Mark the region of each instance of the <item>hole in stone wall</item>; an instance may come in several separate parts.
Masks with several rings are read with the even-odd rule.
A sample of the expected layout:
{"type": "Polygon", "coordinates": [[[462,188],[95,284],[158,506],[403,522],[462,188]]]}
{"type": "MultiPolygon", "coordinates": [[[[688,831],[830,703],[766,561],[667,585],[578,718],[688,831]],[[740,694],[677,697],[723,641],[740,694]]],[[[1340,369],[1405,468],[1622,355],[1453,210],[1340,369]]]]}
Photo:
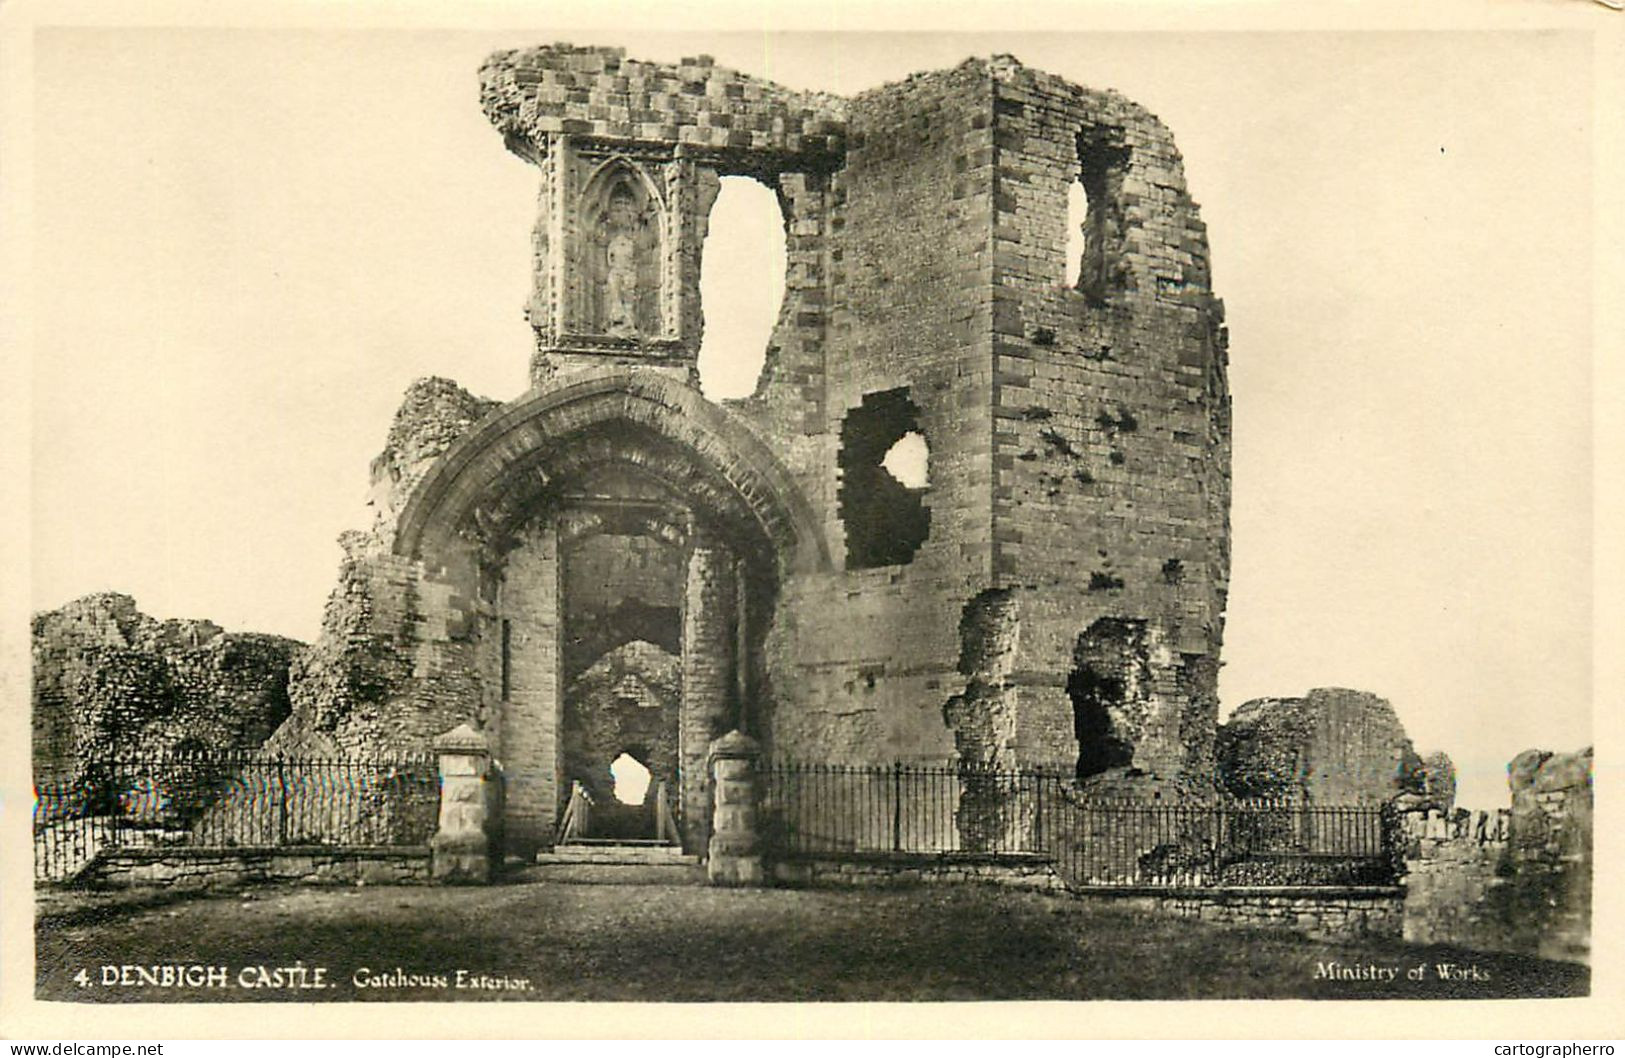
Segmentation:
{"type": "Polygon", "coordinates": [[[893,444],[881,461],[881,466],[902,484],[910,489],[924,489],[928,483],[928,447],[922,434],[911,430],[893,444]]]}
{"type": "Polygon", "coordinates": [[[1111,769],[1132,764],[1134,751],[1121,729],[1125,710],[1139,698],[1149,677],[1143,622],[1106,618],[1096,622],[1078,638],[1074,653],[1075,669],[1069,674],[1066,689],[1073,706],[1075,734],[1078,744],[1077,777],[1083,780],[1111,769]]]}
{"type": "Polygon", "coordinates": [[[610,763],[610,772],[614,783],[613,792],[616,800],[623,804],[632,805],[642,805],[652,781],[652,772],[633,756],[624,751],[610,763]]]}
{"type": "Polygon", "coordinates": [[[1069,229],[1068,267],[1078,261],[1078,274],[1072,285],[1087,294],[1099,296],[1120,285],[1122,267],[1119,254],[1124,228],[1122,185],[1130,154],[1120,128],[1092,127],[1080,132],[1076,139],[1078,174],[1069,191],[1069,222],[1081,227],[1081,253],[1074,253],[1070,240],[1076,229],[1069,229]],[[1081,216],[1074,222],[1072,218],[1073,195],[1082,199],[1081,216]]]}
{"type": "Polygon", "coordinates": [[[1081,179],[1074,179],[1068,187],[1066,222],[1065,284],[1071,288],[1079,285],[1087,241],[1085,232],[1089,213],[1089,199],[1081,179]]]}
{"type": "Polygon", "coordinates": [[[930,512],[924,501],[929,455],[928,446],[919,428],[919,411],[903,388],[864,395],[861,405],[849,412],[842,424],[842,445],[838,460],[841,473],[838,507],[846,532],[847,568],[868,568],[908,563],[929,534],[930,512]]]}
{"type": "Polygon", "coordinates": [[[700,294],[704,317],[704,333],[697,361],[702,392],[712,400],[748,397],[755,391],[784,296],[787,259],[784,218],[775,192],[757,180],[741,176],[721,177],[721,190],[712,208],[702,255],[700,294]]]}

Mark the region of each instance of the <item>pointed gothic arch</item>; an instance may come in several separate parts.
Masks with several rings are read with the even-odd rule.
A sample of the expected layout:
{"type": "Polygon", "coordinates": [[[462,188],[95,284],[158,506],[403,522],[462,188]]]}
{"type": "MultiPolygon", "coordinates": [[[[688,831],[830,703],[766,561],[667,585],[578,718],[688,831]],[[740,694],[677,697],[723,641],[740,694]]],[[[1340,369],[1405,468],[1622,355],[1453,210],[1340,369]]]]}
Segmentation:
{"type": "Polygon", "coordinates": [[[393,552],[435,566],[513,522],[522,507],[546,500],[546,489],[597,466],[621,463],[639,467],[693,498],[719,532],[761,553],[778,575],[830,568],[828,549],[812,508],[780,461],[745,425],[690,387],[664,376],[621,367],[584,373],[579,380],[553,391],[534,392],[492,413],[446,452],[414,491],[397,524],[393,552]]]}

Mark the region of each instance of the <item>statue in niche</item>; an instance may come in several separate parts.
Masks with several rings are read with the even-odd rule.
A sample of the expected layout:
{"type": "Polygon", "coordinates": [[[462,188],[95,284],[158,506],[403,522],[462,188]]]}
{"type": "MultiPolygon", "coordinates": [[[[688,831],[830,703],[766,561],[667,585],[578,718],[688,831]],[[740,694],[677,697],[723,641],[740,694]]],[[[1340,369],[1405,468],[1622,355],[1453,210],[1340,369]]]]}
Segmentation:
{"type": "Polygon", "coordinates": [[[611,196],[604,229],[606,252],[605,330],[612,335],[629,336],[636,334],[637,280],[636,242],[634,230],[638,220],[635,201],[630,190],[623,184],[617,186],[611,196]]]}
{"type": "Polygon", "coordinates": [[[595,220],[596,266],[592,280],[592,320],[598,333],[629,339],[658,331],[659,239],[647,197],[628,175],[613,179],[595,220]]]}

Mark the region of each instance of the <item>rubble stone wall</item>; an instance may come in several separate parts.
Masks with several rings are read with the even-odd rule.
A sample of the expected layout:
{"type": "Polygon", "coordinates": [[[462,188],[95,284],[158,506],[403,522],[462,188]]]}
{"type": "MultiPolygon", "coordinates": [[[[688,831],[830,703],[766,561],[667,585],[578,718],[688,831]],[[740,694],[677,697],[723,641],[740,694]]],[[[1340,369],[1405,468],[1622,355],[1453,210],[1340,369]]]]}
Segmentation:
{"type": "Polygon", "coordinates": [[[1393,886],[1200,889],[1115,893],[1105,890],[1085,892],[1083,897],[1109,906],[1156,912],[1222,925],[1284,928],[1317,939],[1353,939],[1363,937],[1399,937],[1403,926],[1403,893],[1393,886]]]}
{"type": "Polygon", "coordinates": [[[318,884],[405,884],[429,882],[430,860],[428,849],[395,847],[335,849],[323,846],[291,847],[269,849],[122,849],[99,857],[79,879],[80,884],[110,888],[148,886],[181,890],[227,888],[271,882],[318,884]]]}
{"type": "Polygon", "coordinates": [[[1508,766],[1512,806],[1493,815],[1427,809],[1402,816],[1404,831],[1405,939],[1419,943],[1447,943],[1485,950],[1519,952],[1581,963],[1589,960],[1592,880],[1592,754],[1590,749],[1570,755],[1531,750],[1519,756],[1508,766]]]}
{"type": "Polygon", "coordinates": [[[88,595],[57,609],[35,615],[33,623],[33,756],[38,770],[63,778],[89,760],[118,754],[154,756],[176,750],[219,750],[257,748],[289,713],[289,667],[302,655],[303,645],[283,637],[249,633],[227,633],[209,621],[156,619],[141,613],[132,597],[113,593],[88,595]]]}
{"type": "Polygon", "coordinates": [[[1399,937],[1402,928],[1404,892],[1395,886],[1235,887],[1125,887],[1069,888],[1048,863],[1038,860],[1026,862],[1008,857],[916,857],[910,858],[808,857],[783,860],[774,865],[774,877],[786,885],[829,887],[888,887],[973,883],[1042,892],[1103,906],[1192,919],[1219,925],[1281,928],[1319,939],[1351,939],[1365,937],[1399,937]]]}
{"type": "Polygon", "coordinates": [[[1446,783],[1449,759],[1436,754],[1426,770],[1390,703],[1370,693],[1336,688],[1320,688],[1301,698],[1256,699],[1240,706],[1218,730],[1216,753],[1220,782],[1234,796],[1302,799],[1321,804],[1381,804],[1400,794],[1431,789],[1436,798],[1453,797],[1453,777],[1446,783]]]}
{"type": "Polygon", "coordinates": [[[839,887],[884,887],[941,884],[983,883],[1018,889],[1064,894],[1067,887],[1048,863],[1036,860],[1025,862],[1009,858],[959,856],[876,859],[803,857],[774,863],[774,876],[783,884],[794,886],[839,887]]]}

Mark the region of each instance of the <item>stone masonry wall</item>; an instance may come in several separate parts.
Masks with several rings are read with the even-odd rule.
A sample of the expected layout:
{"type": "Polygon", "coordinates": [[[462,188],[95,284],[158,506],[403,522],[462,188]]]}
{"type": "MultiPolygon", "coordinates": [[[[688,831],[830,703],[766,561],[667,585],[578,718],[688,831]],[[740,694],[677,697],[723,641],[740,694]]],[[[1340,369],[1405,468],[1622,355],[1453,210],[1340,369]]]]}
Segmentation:
{"type": "MultiPolygon", "coordinates": [[[[1221,783],[1233,796],[1306,799],[1321,804],[1381,804],[1405,792],[1421,793],[1428,784],[1426,775],[1445,772],[1449,759],[1435,756],[1432,769],[1425,769],[1390,702],[1370,693],[1337,688],[1319,688],[1300,698],[1258,699],[1242,704],[1218,730],[1216,752],[1221,783]]],[[[1435,785],[1444,777],[1436,774],[1435,785]]]]}
{"type": "Polygon", "coordinates": [[[1404,816],[1405,939],[1418,943],[1448,943],[1484,950],[1518,950],[1503,891],[1509,878],[1506,842],[1506,818],[1485,816],[1478,821],[1464,811],[1460,817],[1445,812],[1430,811],[1404,816]]]}
{"type": "Polygon", "coordinates": [[[889,887],[942,884],[985,883],[1011,888],[1059,894],[1066,893],[1066,886],[1048,863],[1038,860],[1024,861],[1009,857],[957,856],[874,859],[848,858],[800,858],[774,863],[774,875],[780,883],[793,886],[842,887],[889,887]]]}
{"type": "Polygon", "coordinates": [[[33,617],[33,753],[36,769],[65,778],[88,761],[117,754],[154,756],[173,750],[217,750],[256,748],[289,713],[289,666],[302,654],[302,644],[273,635],[224,632],[210,621],[158,620],[141,613],[130,596],[106,593],[87,596],[33,617]]]}
{"type": "Polygon", "coordinates": [[[1418,943],[1446,943],[1484,950],[1522,952],[1546,958],[1583,962],[1589,960],[1592,875],[1592,754],[1589,749],[1573,755],[1531,750],[1519,756],[1508,767],[1512,806],[1493,815],[1427,808],[1402,815],[1406,939],[1418,943]]]}
{"type": "Polygon", "coordinates": [[[959,856],[874,859],[851,857],[802,857],[774,863],[775,877],[783,884],[795,886],[844,887],[886,887],[976,883],[1048,893],[1107,906],[1198,920],[1217,925],[1281,928],[1317,939],[1352,939],[1364,937],[1398,937],[1402,929],[1403,892],[1394,886],[1177,888],[1069,888],[1048,863],[1000,857],[959,856]]]}
{"type": "MultiPolygon", "coordinates": [[[[956,751],[939,711],[964,688],[955,633],[967,606],[999,577],[1021,592],[1026,658],[1011,683],[1022,721],[996,763],[1061,763],[1078,755],[1067,685],[1076,638],[1099,616],[1137,617],[1154,623],[1156,677],[1132,708],[1148,742],[1130,770],[1199,786],[1206,773],[1227,555],[1228,414],[1218,302],[1208,293],[1205,239],[1165,129],[1121,97],[1078,89],[1003,58],[915,76],[845,101],[788,92],[695,58],[669,68],[628,60],[619,50],[555,47],[496,54],[481,72],[486,111],[513,149],[543,169],[545,217],[538,222],[539,268],[569,280],[569,152],[624,156],[674,179],[672,208],[703,205],[661,153],[671,141],[699,174],[748,174],[776,188],[787,217],[787,295],[755,396],[728,406],[768,441],[823,519],[826,542],[838,557],[846,539],[837,504],[840,425],[868,394],[899,390],[917,407],[930,451],[930,536],[909,564],[782,584],[767,661],[774,752],[842,759],[943,758],[956,751]],[[1061,291],[1066,184],[1095,156],[1111,156],[1111,238],[1095,240],[1112,261],[1089,291],[1061,291]],[[1019,466],[1030,441],[1066,466],[1045,472],[1075,488],[1102,477],[1102,487],[1066,497],[1019,466]],[[1098,474],[1081,463],[1083,440],[1112,442],[1098,474]],[[1107,552],[1082,563],[1080,538],[1107,552]],[[1124,583],[1118,562],[1136,563],[1138,579],[1124,583]],[[1000,541],[991,532],[998,515],[1013,520],[1000,541]],[[1034,391],[1056,396],[1054,408],[1021,396],[1034,391]]],[[[538,333],[571,358],[587,355],[552,314],[557,297],[538,333]]]]}
{"type": "MultiPolygon", "coordinates": [[[[969,63],[954,70],[927,74],[855,97],[849,109],[846,166],[832,179],[828,245],[828,334],[823,365],[822,422],[804,419],[803,430],[818,428],[800,484],[821,514],[832,554],[844,556],[846,535],[837,500],[841,425],[868,394],[901,389],[919,410],[918,425],[929,448],[929,534],[908,564],[794,578],[784,585],[769,647],[769,670],[774,699],[768,739],[774,753],[810,759],[869,761],[949,759],[956,744],[943,716],[944,705],[966,684],[959,670],[961,612],[989,577],[989,407],[991,400],[988,235],[992,147],[984,71],[969,63]]],[[[768,373],[760,392],[769,408],[804,389],[784,374],[768,373]]]]}
{"type": "Polygon", "coordinates": [[[560,567],[555,530],[532,528],[507,555],[498,605],[501,620],[508,622],[509,677],[506,700],[502,700],[501,678],[500,669],[501,632],[488,623],[481,643],[489,665],[483,686],[491,712],[498,717],[493,752],[507,770],[510,840],[520,847],[541,844],[555,823],[555,808],[561,795],[557,762],[563,658],[559,595],[560,567]]]}
{"type": "Polygon", "coordinates": [[[1229,415],[1222,305],[1212,293],[1206,236],[1170,134],[1152,114],[1114,93],[1083,89],[1002,56],[989,62],[993,142],[992,282],[993,562],[996,584],[1022,594],[1021,654],[1014,679],[1021,692],[1021,757],[1035,763],[1066,764],[1078,753],[1073,706],[1066,689],[1084,633],[1103,618],[1146,622],[1148,679],[1120,709],[1120,721],[1139,732],[1124,763],[1100,773],[1100,781],[1140,778],[1174,784],[1199,795],[1211,785],[1208,738],[1216,718],[1216,671],[1228,579],[1229,415]],[[1089,194],[1088,257],[1077,287],[1064,284],[1068,187],[1080,178],[1089,194]]]}
{"type": "Polygon", "coordinates": [[[272,849],[122,849],[99,857],[79,880],[81,884],[102,888],[150,886],[182,890],[234,888],[249,884],[279,882],[315,884],[396,884],[427,883],[430,873],[429,850],[393,847],[336,849],[321,846],[289,847],[272,849]]]}
{"type": "Polygon", "coordinates": [[[1585,959],[1589,957],[1593,875],[1593,841],[1594,809],[1592,783],[1593,753],[1589,748],[1573,755],[1532,750],[1519,755],[1508,767],[1512,799],[1509,843],[1512,863],[1529,896],[1540,898],[1542,927],[1538,951],[1544,958],[1585,959]]]}
{"type": "Polygon", "coordinates": [[[1400,890],[1390,886],[1351,887],[1199,889],[1137,892],[1119,894],[1103,891],[1085,893],[1085,898],[1120,907],[1151,911],[1223,925],[1276,927],[1291,930],[1316,939],[1352,939],[1364,937],[1398,937],[1402,931],[1403,899],[1400,890]]]}
{"type": "Polygon", "coordinates": [[[436,458],[483,416],[500,403],[475,396],[449,380],[431,376],[411,382],[393,420],[382,452],[371,465],[372,492],[369,501],[375,513],[375,532],[387,534],[393,527],[393,519],[436,458]]]}
{"type": "Polygon", "coordinates": [[[566,781],[582,781],[597,804],[614,804],[614,783],[608,766],[623,752],[629,752],[651,771],[651,786],[645,797],[652,797],[655,783],[665,780],[673,791],[678,789],[678,737],[681,696],[681,659],[646,641],[632,641],[607,652],[570,684],[565,697],[569,705],[561,734],[566,781]]]}
{"type": "Polygon", "coordinates": [[[533,588],[556,599],[522,602],[509,556],[528,546],[516,526],[536,524],[579,482],[628,466],[662,483],[756,572],[734,583],[750,620],[706,632],[706,657],[686,658],[684,718],[684,757],[744,716],[770,754],[828,761],[963,760],[995,766],[1082,764],[1079,682],[1094,665],[1097,689],[1134,671],[1103,712],[1124,754],[1094,779],[1209,795],[1217,665],[1228,570],[1229,417],[1221,307],[1209,290],[1206,239],[1167,130],[1121,96],[1081,89],[1001,57],[911,77],[846,100],[783,89],[697,59],[670,66],[628,60],[620,50],[557,46],[494,54],[481,70],[481,103],[509,148],[540,170],[535,287],[527,309],[537,340],[533,390],[498,408],[438,379],[413,387],[375,469],[381,518],[373,533],[352,535],[320,640],[296,673],[285,744],[414,748],[465,719],[500,730],[506,760],[524,743],[535,784],[555,782],[544,753],[555,678],[534,699],[499,694],[501,631],[557,642],[557,572],[537,567],[533,588]],[[685,406],[699,340],[698,265],[718,176],[749,175],[777,191],[787,224],[787,294],[755,395],[704,409],[685,406]],[[928,448],[927,536],[904,564],[849,569],[840,503],[843,425],[878,393],[910,413],[928,448]],[[617,283],[636,287],[637,324],[606,326],[603,249],[605,187],[618,180],[647,220],[617,283]],[[1077,176],[1099,202],[1084,283],[1063,286],[1066,187],[1077,176]],[[1003,626],[998,670],[980,671],[976,637],[995,597],[1003,626]],[[1121,660],[1101,654],[1100,621],[1136,629],[1121,660]],[[721,680],[749,680],[750,702],[734,702],[721,680]],[[644,299],[659,276],[659,312],[644,299]]]}

